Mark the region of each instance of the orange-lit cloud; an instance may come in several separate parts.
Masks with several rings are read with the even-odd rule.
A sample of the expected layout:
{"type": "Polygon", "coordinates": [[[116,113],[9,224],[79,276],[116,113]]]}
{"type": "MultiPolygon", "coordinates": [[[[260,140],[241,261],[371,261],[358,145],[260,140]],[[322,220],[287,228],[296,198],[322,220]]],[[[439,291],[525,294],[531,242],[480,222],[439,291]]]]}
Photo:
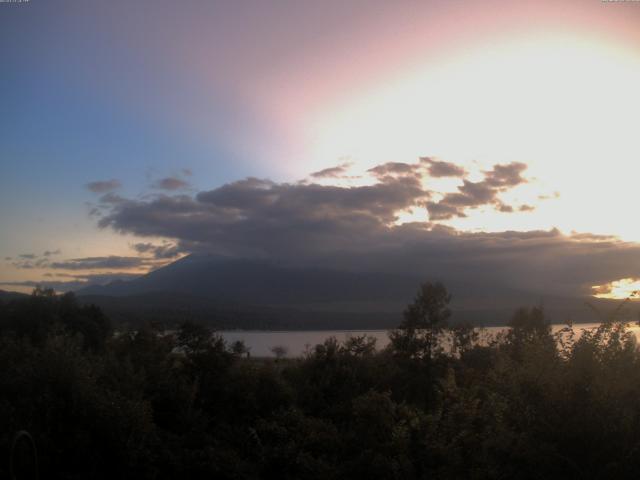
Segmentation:
{"type": "Polygon", "coordinates": [[[624,278],[622,279],[613,281],[606,284],[593,286],[593,296],[598,298],[615,299],[637,298],[640,292],[640,279],[636,278],[624,278]]]}

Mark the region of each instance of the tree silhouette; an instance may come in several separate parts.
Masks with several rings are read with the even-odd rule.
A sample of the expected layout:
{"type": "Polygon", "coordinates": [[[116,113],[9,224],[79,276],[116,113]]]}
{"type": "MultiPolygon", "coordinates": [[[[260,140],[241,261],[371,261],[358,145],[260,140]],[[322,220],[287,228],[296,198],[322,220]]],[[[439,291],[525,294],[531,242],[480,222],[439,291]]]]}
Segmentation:
{"type": "Polygon", "coordinates": [[[452,297],[442,283],[425,282],[420,287],[413,302],[404,310],[404,319],[399,328],[390,334],[392,347],[398,352],[413,358],[432,359],[438,348],[438,337],[446,326],[451,313],[448,307],[452,297]]]}
{"type": "Polygon", "coordinates": [[[273,346],[270,350],[275,356],[277,360],[279,360],[283,358],[287,355],[288,351],[287,347],[286,347],[282,345],[275,345],[277,346],[273,346]]]}

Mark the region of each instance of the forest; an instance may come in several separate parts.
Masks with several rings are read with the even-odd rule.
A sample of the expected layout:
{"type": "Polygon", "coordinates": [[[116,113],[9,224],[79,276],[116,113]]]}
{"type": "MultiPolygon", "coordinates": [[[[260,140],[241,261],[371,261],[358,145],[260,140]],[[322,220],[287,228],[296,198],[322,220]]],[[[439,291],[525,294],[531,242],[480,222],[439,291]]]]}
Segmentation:
{"type": "Polygon", "coordinates": [[[228,344],[208,327],[185,320],[176,332],[167,332],[153,321],[131,331],[114,326],[98,307],[78,304],[73,294],[57,295],[52,291],[36,289],[30,297],[0,302],[0,478],[87,479],[461,479],[574,479],[635,478],[640,470],[640,354],[628,323],[612,313],[595,329],[581,333],[570,324],[554,335],[541,307],[522,308],[514,312],[509,329],[488,338],[469,326],[457,324],[448,307],[451,297],[441,283],[423,283],[398,328],[390,331],[390,346],[378,350],[372,337],[353,337],[342,343],[331,337],[300,358],[252,358],[242,343],[228,344]]]}

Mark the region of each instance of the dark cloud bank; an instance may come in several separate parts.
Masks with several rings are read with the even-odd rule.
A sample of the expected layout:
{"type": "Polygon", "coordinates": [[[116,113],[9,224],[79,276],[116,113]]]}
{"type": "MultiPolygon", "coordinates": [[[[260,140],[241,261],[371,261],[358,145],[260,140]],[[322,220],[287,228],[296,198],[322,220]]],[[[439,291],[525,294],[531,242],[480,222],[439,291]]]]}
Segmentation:
{"type": "MultiPolygon", "coordinates": [[[[520,289],[543,295],[571,295],[588,294],[592,285],[635,275],[640,253],[640,246],[613,238],[588,235],[565,236],[556,230],[520,232],[470,233],[455,230],[439,222],[465,216],[481,206],[506,213],[533,209],[531,205],[507,205],[501,198],[503,193],[527,182],[525,175],[526,165],[519,163],[496,165],[478,181],[469,180],[464,168],[425,157],[416,163],[388,163],[369,170],[377,181],[369,185],[348,187],[320,185],[312,182],[278,183],[268,180],[249,178],[193,195],[163,194],[143,199],[103,198],[99,227],[142,236],[169,238],[177,244],[166,254],[172,256],[179,252],[207,252],[239,257],[261,258],[294,265],[313,265],[354,270],[412,274],[427,279],[439,279],[465,284],[472,288],[489,288],[493,285],[520,289]],[[430,178],[457,177],[461,183],[455,192],[438,195],[429,188],[430,178]],[[425,208],[429,213],[429,221],[397,224],[398,212],[414,208],[425,208]]],[[[314,173],[312,178],[346,178],[346,165],[314,173]]],[[[136,250],[162,256],[162,252],[140,243],[136,250]]]]}

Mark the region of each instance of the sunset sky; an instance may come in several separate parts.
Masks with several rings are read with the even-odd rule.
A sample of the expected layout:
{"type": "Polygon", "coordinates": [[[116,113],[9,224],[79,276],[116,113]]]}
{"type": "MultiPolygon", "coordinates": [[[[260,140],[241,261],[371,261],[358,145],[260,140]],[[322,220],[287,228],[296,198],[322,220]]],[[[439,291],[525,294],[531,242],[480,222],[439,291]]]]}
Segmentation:
{"type": "Polygon", "coordinates": [[[266,258],[281,262],[338,265],[358,270],[418,268],[426,272],[480,279],[489,272],[499,281],[532,291],[623,296],[638,287],[633,279],[640,278],[640,222],[636,220],[640,180],[640,2],[587,0],[323,1],[75,1],[25,0],[0,6],[0,289],[27,291],[38,282],[63,290],[138,274],[194,252],[266,258]]]}

